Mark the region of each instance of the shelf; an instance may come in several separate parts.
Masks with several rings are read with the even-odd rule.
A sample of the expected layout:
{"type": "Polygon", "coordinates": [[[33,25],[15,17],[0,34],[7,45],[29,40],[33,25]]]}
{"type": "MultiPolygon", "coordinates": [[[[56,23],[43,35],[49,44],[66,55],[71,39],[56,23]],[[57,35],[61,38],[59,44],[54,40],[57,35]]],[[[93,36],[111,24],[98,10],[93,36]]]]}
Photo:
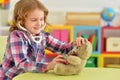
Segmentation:
{"type": "MultiPolygon", "coordinates": [[[[56,25],[52,26],[48,25],[50,26],[46,26],[45,31],[49,32],[52,36],[61,41],[66,42],[68,43],[73,41],[73,26],[68,25],[70,26],[66,25],[68,26],[64,25],[56,25]]],[[[45,53],[53,53],[51,51],[47,50],[45,50],[45,53]]]]}
{"type": "Polygon", "coordinates": [[[114,54],[119,54],[120,53],[120,44],[119,44],[119,40],[118,39],[120,39],[120,27],[104,27],[102,28],[102,33],[101,33],[102,35],[101,35],[101,43],[103,44],[101,45],[101,52],[105,54],[111,54],[114,53],[114,54]],[[109,43],[107,42],[109,38],[109,43]],[[110,41],[110,38],[111,38],[111,41],[110,41]],[[117,38],[119,38],[117,39],[117,38]],[[109,45],[111,45],[109,46],[109,45]],[[117,50],[119,50],[117,51],[117,50]],[[113,39],[112,39],[113,38],[113,39]]]}
{"type": "MultiPolygon", "coordinates": [[[[52,34],[54,30],[68,30],[68,35],[67,35],[64,37],[68,37],[68,42],[74,41],[73,40],[73,26],[60,25],[56,25],[52,26],[47,26],[45,30],[51,34],[52,35],[54,34],[52,34]]],[[[60,36],[64,36],[64,34],[63,32],[63,34],[60,36]]]]}
{"type": "Polygon", "coordinates": [[[99,26],[74,26],[74,39],[77,37],[77,33],[80,32],[81,36],[87,35],[89,37],[87,37],[90,42],[92,39],[93,53],[94,54],[100,54],[101,46],[101,27],[99,26]]]}
{"type": "Polygon", "coordinates": [[[112,54],[101,54],[101,65],[99,66],[104,67],[112,67],[116,68],[120,67],[120,54],[114,55],[114,53],[112,54]]]}
{"type": "Polygon", "coordinates": [[[100,67],[100,55],[98,54],[92,54],[90,58],[87,60],[86,67],[100,67]]]}

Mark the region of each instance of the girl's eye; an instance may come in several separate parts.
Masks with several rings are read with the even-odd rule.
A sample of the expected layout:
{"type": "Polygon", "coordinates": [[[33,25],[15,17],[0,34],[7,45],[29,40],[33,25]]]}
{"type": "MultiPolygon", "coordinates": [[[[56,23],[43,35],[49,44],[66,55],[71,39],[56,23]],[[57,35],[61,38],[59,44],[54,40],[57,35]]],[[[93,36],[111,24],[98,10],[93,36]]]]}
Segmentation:
{"type": "MultiPolygon", "coordinates": [[[[31,21],[36,21],[39,19],[31,19],[31,21]]],[[[44,19],[42,17],[40,20],[39,18],[40,21],[44,21],[44,19]]]]}
{"type": "Polygon", "coordinates": [[[37,19],[33,19],[30,21],[37,21],[37,19]]]}
{"type": "Polygon", "coordinates": [[[44,18],[41,18],[40,21],[44,21],[44,18]]]}

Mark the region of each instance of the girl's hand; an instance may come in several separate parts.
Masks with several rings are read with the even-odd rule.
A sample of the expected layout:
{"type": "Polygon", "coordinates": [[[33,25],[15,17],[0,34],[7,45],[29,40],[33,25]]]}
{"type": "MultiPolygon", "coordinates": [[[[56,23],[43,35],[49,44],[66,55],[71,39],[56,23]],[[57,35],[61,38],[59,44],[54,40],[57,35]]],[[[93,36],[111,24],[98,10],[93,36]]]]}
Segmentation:
{"type": "Polygon", "coordinates": [[[87,43],[88,39],[82,38],[79,32],[77,35],[77,37],[74,42],[75,45],[79,47],[84,44],[85,44],[86,41],[87,43]]]}
{"type": "Polygon", "coordinates": [[[56,64],[61,62],[65,63],[67,61],[65,60],[63,55],[59,55],[53,59],[47,66],[47,70],[53,70],[56,64]]]}

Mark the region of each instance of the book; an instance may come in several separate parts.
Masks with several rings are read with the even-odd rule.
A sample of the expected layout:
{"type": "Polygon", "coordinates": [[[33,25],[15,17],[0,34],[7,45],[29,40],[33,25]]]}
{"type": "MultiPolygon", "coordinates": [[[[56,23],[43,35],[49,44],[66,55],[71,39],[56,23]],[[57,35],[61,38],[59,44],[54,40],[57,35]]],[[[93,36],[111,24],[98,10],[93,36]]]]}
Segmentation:
{"type": "Polygon", "coordinates": [[[89,36],[89,40],[92,44],[92,50],[95,51],[96,51],[97,47],[97,36],[96,36],[92,34],[92,35],[89,36]]]}
{"type": "Polygon", "coordinates": [[[60,35],[60,40],[67,43],[69,42],[69,31],[67,30],[61,30],[60,35]]]}
{"type": "Polygon", "coordinates": [[[54,29],[52,33],[53,37],[59,40],[61,40],[60,37],[60,30],[58,29],[54,29]]]}

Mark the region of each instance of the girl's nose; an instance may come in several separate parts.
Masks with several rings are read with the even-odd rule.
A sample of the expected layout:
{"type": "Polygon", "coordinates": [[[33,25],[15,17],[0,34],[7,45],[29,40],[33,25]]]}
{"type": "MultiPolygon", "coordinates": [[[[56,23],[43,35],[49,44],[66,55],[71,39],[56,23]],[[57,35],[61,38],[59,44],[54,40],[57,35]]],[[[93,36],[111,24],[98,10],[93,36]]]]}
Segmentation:
{"type": "Polygon", "coordinates": [[[44,23],[44,21],[38,20],[37,21],[38,26],[39,25],[43,25],[44,23]]]}
{"type": "Polygon", "coordinates": [[[36,23],[36,26],[41,26],[41,21],[38,20],[36,23]]]}

